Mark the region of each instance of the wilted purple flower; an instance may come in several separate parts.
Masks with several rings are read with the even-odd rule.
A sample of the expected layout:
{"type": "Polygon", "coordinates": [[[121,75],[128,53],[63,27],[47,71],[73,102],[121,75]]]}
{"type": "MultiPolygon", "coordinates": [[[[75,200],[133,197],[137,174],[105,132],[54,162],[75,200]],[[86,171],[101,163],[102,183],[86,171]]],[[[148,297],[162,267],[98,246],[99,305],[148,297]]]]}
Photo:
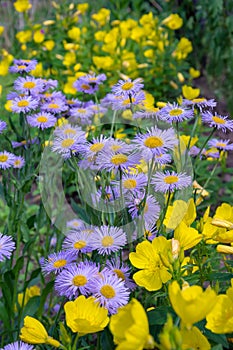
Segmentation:
{"type": "Polygon", "coordinates": [[[144,201],[144,194],[140,193],[136,197],[131,195],[127,196],[126,200],[126,204],[128,208],[128,210],[133,219],[138,217],[139,218],[143,218],[146,224],[148,225],[155,222],[159,217],[160,213],[160,207],[158,203],[152,195],[148,195],[144,201]]]}

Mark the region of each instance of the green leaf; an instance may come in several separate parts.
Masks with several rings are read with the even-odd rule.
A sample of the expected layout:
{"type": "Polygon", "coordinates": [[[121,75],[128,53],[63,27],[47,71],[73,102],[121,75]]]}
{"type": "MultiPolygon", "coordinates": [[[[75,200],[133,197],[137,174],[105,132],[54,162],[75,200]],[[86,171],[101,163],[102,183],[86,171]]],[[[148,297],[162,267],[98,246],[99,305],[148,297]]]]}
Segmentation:
{"type": "Polygon", "coordinates": [[[163,325],[166,323],[167,319],[167,314],[170,313],[170,314],[175,316],[175,314],[172,308],[168,306],[162,306],[155,308],[155,309],[148,312],[148,317],[149,325],[163,325]]]}
{"type": "Polygon", "coordinates": [[[47,297],[49,293],[53,290],[54,282],[55,281],[50,281],[46,286],[42,293],[41,297],[40,298],[40,302],[37,313],[36,312],[37,316],[37,317],[41,317],[43,312],[44,312],[44,305],[47,297]]]}
{"type": "Polygon", "coordinates": [[[114,348],[113,337],[111,333],[107,327],[102,333],[101,336],[101,345],[103,350],[107,350],[112,349],[114,348]]]}
{"type": "Polygon", "coordinates": [[[40,304],[40,296],[34,296],[30,298],[27,303],[24,307],[22,311],[21,321],[20,324],[20,329],[23,325],[23,322],[25,317],[27,316],[31,316],[33,317],[36,313],[40,304]]]}

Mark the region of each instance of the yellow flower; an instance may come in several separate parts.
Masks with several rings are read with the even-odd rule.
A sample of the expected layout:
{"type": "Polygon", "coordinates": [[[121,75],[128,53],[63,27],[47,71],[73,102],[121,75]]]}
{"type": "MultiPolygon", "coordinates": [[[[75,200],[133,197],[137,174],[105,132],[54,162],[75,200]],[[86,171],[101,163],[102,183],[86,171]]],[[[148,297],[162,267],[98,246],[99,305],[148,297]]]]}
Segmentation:
{"type": "Polygon", "coordinates": [[[75,41],[79,41],[80,40],[81,32],[80,28],[78,27],[72,27],[67,33],[69,38],[75,41]]]}
{"type": "Polygon", "coordinates": [[[181,290],[177,281],[173,281],[168,287],[170,301],[174,310],[181,319],[183,323],[186,327],[190,329],[193,324],[204,319],[211,310],[215,304],[217,297],[215,291],[208,287],[204,292],[200,286],[195,285],[190,287],[186,285],[181,290]]]}
{"type": "Polygon", "coordinates": [[[180,242],[180,246],[185,250],[189,249],[193,247],[198,244],[201,240],[203,235],[199,234],[197,230],[191,227],[189,227],[182,221],[176,229],[174,233],[174,238],[180,242]]]}
{"type": "Polygon", "coordinates": [[[29,1],[30,0],[16,0],[18,1],[14,2],[14,6],[16,11],[19,12],[25,12],[29,10],[32,6],[29,1]]]}
{"type": "Polygon", "coordinates": [[[75,63],[76,61],[76,56],[75,52],[70,51],[72,52],[67,52],[64,56],[63,65],[67,66],[68,67],[75,63]]]}
{"type": "Polygon", "coordinates": [[[43,22],[43,25],[48,26],[53,24],[56,22],[53,20],[47,20],[43,22]]]}
{"type": "Polygon", "coordinates": [[[35,31],[33,35],[33,40],[37,43],[42,43],[44,40],[45,34],[44,36],[44,31],[41,29],[39,29],[35,31]]]}
{"type": "Polygon", "coordinates": [[[146,313],[143,307],[136,299],[132,299],[130,303],[123,307],[119,309],[118,313],[112,316],[110,320],[110,330],[113,335],[113,339],[115,344],[117,344],[116,350],[135,350],[150,349],[154,349],[155,344],[153,338],[149,333],[149,325],[146,313]]]}
{"type": "Polygon", "coordinates": [[[180,138],[185,144],[186,148],[187,147],[189,143],[189,147],[191,147],[195,145],[198,140],[198,137],[195,136],[194,138],[193,136],[190,143],[190,136],[186,135],[181,135],[180,138]]]}
{"type": "Polygon", "coordinates": [[[75,95],[77,92],[77,90],[73,87],[73,83],[78,79],[75,77],[69,77],[68,76],[67,81],[64,86],[63,90],[65,94],[71,94],[75,95]]]}
{"type": "Polygon", "coordinates": [[[91,16],[93,20],[94,19],[100,26],[103,26],[109,21],[110,17],[110,10],[109,10],[105,8],[101,8],[98,13],[96,13],[91,16]]]}
{"type": "Polygon", "coordinates": [[[188,205],[185,201],[181,200],[177,200],[172,204],[174,205],[168,206],[164,222],[164,224],[168,229],[175,229],[180,223],[183,219],[188,209],[188,205]]]}
{"type": "Polygon", "coordinates": [[[193,50],[191,41],[184,37],[182,37],[179,42],[176,49],[173,53],[173,57],[174,55],[178,60],[185,59],[189,53],[193,50]]]}
{"type": "Polygon", "coordinates": [[[78,4],[77,6],[77,10],[81,12],[81,14],[83,14],[88,10],[89,6],[89,4],[87,3],[81,3],[83,4],[78,4]]]}
{"type": "Polygon", "coordinates": [[[30,41],[31,41],[32,37],[32,31],[30,30],[24,30],[26,31],[21,31],[16,34],[16,37],[18,41],[22,44],[24,44],[30,41]]]}
{"type": "Polygon", "coordinates": [[[43,67],[42,62],[38,62],[34,70],[31,71],[30,74],[36,77],[41,77],[43,74],[43,67]]]}
{"type": "Polygon", "coordinates": [[[193,88],[190,86],[185,85],[183,86],[182,87],[182,93],[185,98],[189,100],[190,100],[194,99],[198,97],[200,93],[200,89],[196,88],[198,89],[193,88]]]}
{"type": "Polygon", "coordinates": [[[34,344],[48,344],[55,347],[59,347],[60,343],[56,340],[49,336],[43,325],[36,319],[32,317],[28,316],[27,315],[24,319],[24,325],[22,329],[21,327],[20,339],[25,342],[27,343],[34,344]]]}
{"type": "MultiPolygon", "coordinates": [[[[171,241],[167,241],[165,237],[156,237],[152,242],[146,241],[139,243],[136,247],[136,252],[130,253],[129,258],[132,265],[142,270],[137,272],[133,276],[133,278],[138,285],[143,287],[150,291],[158,290],[163,286],[161,285],[171,279],[172,275],[168,272],[168,268],[164,266],[164,261],[167,261],[167,256],[168,251],[171,250],[171,241]]],[[[169,263],[167,262],[167,266],[169,263]]]]}
{"type": "Polygon", "coordinates": [[[12,107],[12,103],[13,101],[12,100],[8,100],[5,104],[4,106],[7,111],[12,112],[12,108],[10,107],[12,107]]]}
{"type": "Polygon", "coordinates": [[[199,70],[195,70],[192,66],[189,70],[189,73],[192,78],[198,78],[200,75],[200,71],[199,70]]]}
{"type": "Polygon", "coordinates": [[[44,41],[43,46],[49,51],[53,50],[54,46],[55,46],[55,42],[52,40],[46,40],[48,41],[44,41]]]}
{"type": "Polygon", "coordinates": [[[190,330],[186,329],[185,328],[181,330],[182,342],[182,350],[190,350],[188,349],[197,350],[207,350],[211,349],[211,347],[207,339],[201,332],[197,327],[192,327],[190,330]]]}
{"type": "Polygon", "coordinates": [[[95,333],[103,330],[107,325],[109,321],[108,314],[108,310],[98,305],[100,304],[96,302],[94,298],[90,297],[85,299],[85,296],[81,295],[74,301],[70,301],[65,304],[64,307],[66,317],[66,321],[67,325],[71,328],[72,332],[76,333],[76,332],[80,333],[80,336],[91,333],[95,333]]]}
{"type": "Polygon", "coordinates": [[[97,41],[104,41],[104,39],[107,33],[106,31],[99,31],[95,32],[94,36],[97,41]]]}
{"type": "Polygon", "coordinates": [[[232,226],[233,224],[233,206],[227,203],[222,203],[216,210],[214,217],[214,219],[218,219],[227,220],[228,222],[232,222],[232,226]]]}
{"type": "Polygon", "coordinates": [[[153,58],[154,56],[154,50],[150,49],[149,49],[145,51],[144,52],[144,56],[147,58],[153,58]]]}
{"type": "Polygon", "coordinates": [[[232,246],[222,245],[217,245],[216,250],[217,252],[227,254],[233,254],[233,248],[232,246]]]}
{"type": "Polygon", "coordinates": [[[0,26],[0,35],[2,35],[4,31],[4,26],[0,26]]]}
{"type": "Polygon", "coordinates": [[[114,60],[109,56],[93,56],[93,62],[98,69],[104,69],[108,70],[112,69],[112,68],[114,64],[114,60]]]}
{"type": "Polygon", "coordinates": [[[211,312],[207,315],[206,319],[207,321],[206,328],[211,330],[213,332],[218,334],[231,333],[233,332],[233,279],[231,279],[231,287],[227,289],[226,295],[220,294],[222,295],[218,295],[216,303],[214,307],[211,312]]]}
{"type": "MultiPolygon", "coordinates": [[[[32,298],[34,296],[39,296],[40,294],[40,289],[39,287],[35,285],[35,286],[28,287],[25,292],[24,301],[24,305],[26,305],[30,298],[32,298]]],[[[21,307],[23,302],[23,297],[24,293],[19,293],[18,296],[18,302],[21,307]]]]}
{"type": "Polygon", "coordinates": [[[180,29],[178,28],[182,27],[183,23],[183,19],[177,14],[171,14],[171,15],[164,19],[162,23],[163,24],[167,26],[169,28],[173,30],[180,29]]]}

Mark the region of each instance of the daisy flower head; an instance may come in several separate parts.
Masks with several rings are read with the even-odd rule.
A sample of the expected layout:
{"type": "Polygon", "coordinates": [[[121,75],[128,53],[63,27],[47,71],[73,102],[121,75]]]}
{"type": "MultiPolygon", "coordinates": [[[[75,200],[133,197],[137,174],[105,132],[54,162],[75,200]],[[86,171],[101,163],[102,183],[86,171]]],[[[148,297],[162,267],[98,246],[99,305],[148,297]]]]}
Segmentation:
{"type": "Polygon", "coordinates": [[[158,154],[154,155],[154,159],[155,163],[162,165],[168,164],[171,163],[172,159],[171,155],[170,154],[162,153],[160,154],[158,154]]]}
{"type": "Polygon", "coordinates": [[[92,195],[92,199],[94,204],[97,206],[101,200],[104,200],[105,203],[116,200],[120,196],[119,189],[116,188],[112,186],[106,186],[104,187],[100,187],[95,194],[92,195]]]}
{"type": "Polygon", "coordinates": [[[112,93],[118,96],[124,96],[127,98],[134,95],[143,89],[144,85],[141,78],[140,78],[133,80],[129,79],[125,80],[119,80],[117,84],[115,84],[112,88],[112,93]]]}
{"type": "Polygon", "coordinates": [[[47,275],[51,273],[59,274],[64,268],[67,268],[67,266],[75,261],[75,257],[68,251],[66,252],[62,251],[58,251],[60,252],[50,254],[47,259],[42,258],[40,261],[42,271],[44,275],[47,275]]]}
{"type": "Polygon", "coordinates": [[[27,115],[27,120],[28,124],[32,127],[36,127],[43,130],[47,128],[53,127],[57,121],[57,119],[53,114],[45,112],[43,112],[36,114],[28,116],[27,115]]]}
{"type": "Polygon", "coordinates": [[[21,93],[28,93],[32,95],[35,94],[42,92],[44,89],[44,84],[43,80],[39,78],[35,78],[31,76],[26,76],[28,77],[19,77],[15,80],[14,85],[15,90],[19,91],[21,93]]]}
{"type": "Polygon", "coordinates": [[[46,91],[52,88],[53,89],[58,87],[58,81],[53,79],[47,79],[49,80],[43,79],[41,80],[43,80],[44,88],[43,90],[46,91]]]}
{"type": "Polygon", "coordinates": [[[7,127],[7,123],[4,121],[0,120],[0,135],[7,127]]]}
{"type": "Polygon", "coordinates": [[[216,149],[227,151],[232,151],[233,149],[233,144],[232,142],[231,144],[229,139],[222,140],[224,139],[213,139],[209,141],[208,144],[211,147],[218,148],[216,149]]]}
{"type": "Polygon", "coordinates": [[[132,143],[139,147],[142,152],[143,157],[147,160],[153,159],[152,158],[156,155],[160,155],[170,150],[173,150],[174,148],[177,144],[178,143],[174,130],[171,128],[164,130],[159,129],[156,127],[152,127],[151,129],[147,129],[147,133],[143,134],[139,134],[133,139],[132,143]]]}
{"type": "Polygon", "coordinates": [[[125,142],[121,140],[117,139],[108,138],[106,141],[105,145],[105,149],[110,151],[111,152],[118,153],[125,152],[129,152],[133,150],[132,145],[130,145],[125,142]]]}
{"type": "Polygon", "coordinates": [[[92,262],[84,261],[77,265],[75,264],[71,264],[58,275],[55,280],[55,291],[61,296],[65,296],[69,299],[77,298],[80,293],[86,296],[90,294],[91,290],[90,284],[92,279],[97,276],[99,272],[99,268],[92,262]]]}
{"type": "Polygon", "coordinates": [[[74,82],[73,87],[78,90],[76,91],[83,92],[88,94],[92,94],[95,93],[98,89],[100,84],[102,84],[106,79],[106,75],[104,74],[100,74],[96,76],[94,75],[96,74],[88,74],[84,76],[82,76],[74,82]]]}
{"type": "Polygon", "coordinates": [[[127,265],[121,262],[120,261],[119,256],[117,259],[107,260],[105,267],[102,271],[107,273],[110,272],[116,275],[120,280],[124,281],[125,285],[129,290],[133,291],[136,287],[136,285],[130,277],[130,267],[127,265]]]}
{"type": "Polygon", "coordinates": [[[78,132],[80,133],[74,134],[66,134],[57,136],[55,135],[52,146],[52,151],[60,154],[66,159],[71,157],[72,156],[72,152],[78,152],[84,150],[82,149],[86,149],[85,146],[86,139],[85,138],[85,133],[82,131],[78,132]]]}
{"type": "Polygon", "coordinates": [[[92,245],[93,249],[98,251],[99,254],[103,255],[107,255],[112,253],[118,251],[124,247],[127,242],[126,235],[126,234],[121,228],[110,226],[105,225],[98,228],[98,226],[95,230],[92,236],[92,245]]]}
{"type": "Polygon", "coordinates": [[[67,220],[66,227],[69,228],[76,229],[76,230],[78,229],[82,229],[84,226],[84,222],[80,219],[73,219],[68,221],[67,220]]]}
{"type": "Polygon", "coordinates": [[[86,125],[91,123],[91,119],[94,114],[93,110],[88,106],[87,106],[83,105],[85,106],[80,106],[74,107],[70,109],[69,113],[71,117],[72,122],[79,123],[82,125],[86,125]]]}
{"type": "MultiPolygon", "coordinates": [[[[132,97],[131,95],[128,97],[124,96],[120,96],[113,101],[111,105],[112,105],[113,110],[123,110],[128,109],[133,105],[141,105],[145,100],[145,95],[143,91],[139,91],[139,92],[135,94],[132,97]]],[[[116,97],[118,97],[117,95],[116,97]]]]}
{"type": "Polygon", "coordinates": [[[67,122],[67,124],[65,121],[65,123],[58,127],[56,127],[53,133],[53,135],[62,137],[66,135],[79,135],[83,140],[84,143],[86,139],[85,134],[79,126],[73,125],[67,122]]]}
{"type": "Polygon", "coordinates": [[[64,250],[68,250],[73,256],[77,256],[79,252],[83,253],[87,253],[92,251],[93,250],[92,245],[92,236],[88,231],[84,231],[80,229],[76,229],[75,231],[74,229],[69,231],[66,237],[63,242],[62,247],[64,250]]]}
{"type": "MultiPolygon", "coordinates": [[[[135,194],[144,190],[147,183],[147,177],[145,174],[141,173],[137,174],[123,174],[122,179],[122,189],[124,193],[130,193],[128,192],[135,194]]],[[[118,185],[118,188],[120,184],[119,181],[114,181],[111,183],[118,185]]]]}
{"type": "Polygon", "coordinates": [[[101,115],[101,116],[105,114],[107,112],[107,108],[104,107],[99,104],[95,104],[90,106],[90,110],[92,110],[94,115],[101,115]]]}
{"type": "Polygon", "coordinates": [[[13,167],[14,168],[16,168],[21,169],[25,164],[25,159],[21,156],[15,156],[13,167]]]}
{"type": "Polygon", "coordinates": [[[132,117],[134,118],[132,119],[147,119],[149,118],[158,119],[158,109],[154,110],[144,109],[146,110],[140,110],[135,112],[132,117]]]}
{"type": "Polygon", "coordinates": [[[15,59],[13,62],[13,66],[10,67],[9,70],[12,73],[28,73],[33,70],[34,70],[37,64],[37,60],[29,60],[19,59],[15,59]]]}
{"type": "Polygon", "coordinates": [[[91,157],[96,155],[103,150],[105,146],[107,141],[109,139],[101,134],[99,137],[95,138],[94,138],[89,142],[87,142],[86,152],[85,150],[85,152],[87,157],[91,157]]]}
{"type": "Polygon", "coordinates": [[[4,346],[1,350],[34,350],[35,348],[31,345],[28,344],[21,341],[16,341],[16,342],[8,344],[9,345],[4,346]]]}
{"type": "Polygon", "coordinates": [[[106,170],[110,172],[112,171],[116,172],[120,170],[123,171],[127,170],[129,167],[133,167],[134,165],[139,164],[140,158],[141,158],[140,154],[136,153],[132,153],[126,152],[119,153],[111,152],[103,150],[103,151],[99,153],[96,159],[96,163],[98,168],[101,170],[105,169],[106,170]]]}
{"type": "Polygon", "coordinates": [[[183,98],[182,105],[185,107],[192,107],[194,109],[196,107],[202,112],[203,109],[212,108],[216,107],[217,104],[215,100],[213,99],[208,100],[204,98],[196,98],[192,100],[184,99],[183,98]]]}
{"type": "Polygon", "coordinates": [[[137,197],[132,196],[128,196],[126,200],[126,204],[128,208],[128,210],[130,214],[133,219],[138,218],[143,218],[146,224],[156,223],[154,222],[159,218],[160,212],[160,207],[158,203],[152,195],[148,195],[144,203],[144,194],[140,193],[137,197]]]}
{"type": "Polygon", "coordinates": [[[34,138],[31,140],[24,140],[17,142],[19,141],[12,141],[11,143],[13,148],[23,147],[27,148],[28,145],[33,144],[39,144],[39,140],[38,138],[34,138]]]}
{"type": "Polygon", "coordinates": [[[0,262],[4,261],[5,257],[6,259],[10,259],[11,256],[13,251],[15,248],[15,243],[12,238],[12,237],[5,235],[4,236],[1,232],[0,235],[0,262]]]}
{"type": "Polygon", "coordinates": [[[12,104],[11,108],[13,112],[20,113],[20,112],[25,113],[29,112],[38,108],[39,104],[39,100],[36,98],[32,96],[25,96],[21,97],[18,97],[13,100],[12,99],[12,104]]]}
{"type": "Polygon", "coordinates": [[[44,103],[41,107],[41,109],[42,111],[55,114],[60,113],[66,111],[67,111],[68,107],[65,102],[61,99],[60,98],[56,98],[49,102],[44,103]]]}
{"type": "Polygon", "coordinates": [[[226,116],[222,116],[215,113],[214,116],[212,112],[206,111],[208,112],[202,113],[202,118],[203,122],[208,124],[211,127],[215,127],[215,128],[224,132],[229,131],[233,131],[233,121],[228,119],[228,117],[226,116]]]}
{"type": "Polygon", "coordinates": [[[152,184],[154,184],[155,191],[166,193],[167,192],[173,192],[176,190],[182,189],[191,186],[192,182],[192,180],[191,176],[190,176],[185,173],[180,173],[165,171],[165,173],[161,172],[158,171],[152,178],[152,184]]]}
{"type": "Polygon", "coordinates": [[[13,166],[14,164],[15,159],[15,155],[9,152],[5,151],[1,152],[0,153],[0,169],[4,169],[4,170],[9,168],[13,166]]]}
{"type": "Polygon", "coordinates": [[[172,103],[166,103],[168,104],[159,111],[159,118],[169,123],[177,122],[181,122],[185,120],[192,119],[190,118],[194,117],[194,113],[192,109],[186,109],[180,106],[176,103],[170,104],[172,103]]]}
{"type": "Polygon", "coordinates": [[[117,313],[118,308],[127,304],[129,299],[130,292],[121,279],[119,279],[117,275],[102,271],[99,277],[93,279],[90,285],[92,295],[93,295],[100,304],[102,306],[108,309],[109,313],[113,314],[117,313]]]}

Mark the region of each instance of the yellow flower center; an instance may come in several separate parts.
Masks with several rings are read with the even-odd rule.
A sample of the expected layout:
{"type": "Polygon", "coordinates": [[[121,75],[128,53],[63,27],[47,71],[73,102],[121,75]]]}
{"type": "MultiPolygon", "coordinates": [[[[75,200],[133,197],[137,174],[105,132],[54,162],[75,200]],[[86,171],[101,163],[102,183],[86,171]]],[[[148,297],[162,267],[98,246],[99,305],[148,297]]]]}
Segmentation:
{"type": "Polygon", "coordinates": [[[70,138],[68,139],[66,139],[62,141],[61,146],[64,148],[68,148],[74,144],[74,140],[70,138]]]}
{"type": "Polygon", "coordinates": [[[25,69],[27,67],[24,65],[20,65],[19,64],[18,69],[25,69]]]}
{"type": "Polygon", "coordinates": [[[44,116],[39,116],[37,119],[38,122],[41,123],[46,123],[48,120],[48,118],[44,116]]]}
{"type": "Polygon", "coordinates": [[[96,143],[90,146],[90,150],[93,152],[97,152],[103,149],[104,145],[104,143],[103,143],[99,142],[101,143],[96,143]]]}
{"type": "Polygon", "coordinates": [[[149,148],[154,148],[163,146],[163,144],[164,144],[162,139],[158,137],[154,136],[150,136],[144,141],[144,145],[149,148]]]}
{"type": "Polygon", "coordinates": [[[123,163],[127,162],[128,158],[126,155],[122,154],[118,154],[113,156],[112,155],[111,162],[112,163],[116,165],[125,164],[123,163]]]}
{"type": "Polygon", "coordinates": [[[59,268],[65,266],[67,264],[67,260],[63,259],[61,259],[56,261],[55,261],[53,265],[55,268],[59,268]]]}
{"type": "Polygon", "coordinates": [[[87,282],[87,278],[83,275],[77,275],[73,278],[72,283],[73,281],[73,285],[80,287],[78,286],[84,286],[87,282]]]}
{"type": "Polygon", "coordinates": [[[59,107],[59,105],[54,103],[50,103],[52,104],[49,104],[49,108],[58,109],[59,107]]]}
{"type": "Polygon", "coordinates": [[[170,116],[178,116],[182,114],[183,113],[182,109],[174,109],[169,112],[170,116]]]}
{"type": "Polygon", "coordinates": [[[192,102],[197,103],[206,101],[206,99],[204,98],[195,98],[197,99],[193,99],[192,102]]]}
{"type": "Polygon", "coordinates": [[[123,101],[123,105],[127,105],[131,103],[134,103],[135,102],[135,98],[131,97],[131,101],[130,99],[126,99],[123,101]]]}
{"type": "Polygon", "coordinates": [[[65,130],[64,133],[65,134],[74,134],[75,136],[76,132],[74,129],[69,128],[65,130]]]}
{"type": "Polygon", "coordinates": [[[125,276],[123,272],[119,269],[114,269],[113,271],[117,274],[118,278],[122,278],[120,279],[125,280],[125,276]]]}
{"type": "Polygon", "coordinates": [[[115,240],[111,237],[113,236],[105,236],[104,238],[103,236],[102,243],[101,241],[103,247],[109,247],[113,245],[114,241],[115,240]]]}
{"type": "Polygon", "coordinates": [[[86,84],[82,84],[81,87],[82,89],[89,90],[90,88],[90,86],[86,84]]]}
{"type": "Polygon", "coordinates": [[[81,240],[78,241],[74,243],[74,248],[77,249],[81,249],[85,247],[87,245],[85,241],[81,240]]]}
{"type": "Polygon", "coordinates": [[[212,116],[212,120],[217,123],[220,124],[224,124],[227,122],[225,120],[217,116],[212,116]]]}
{"type": "Polygon", "coordinates": [[[86,112],[86,110],[84,109],[78,109],[77,112],[83,114],[87,113],[86,112]]]}
{"type": "Polygon", "coordinates": [[[2,163],[7,161],[8,160],[8,156],[6,155],[0,155],[0,162],[2,163]]]}
{"type": "Polygon", "coordinates": [[[21,161],[19,159],[14,161],[14,165],[17,166],[21,164],[21,161]]]}
{"type": "Polygon", "coordinates": [[[114,298],[113,297],[116,295],[115,291],[111,285],[105,284],[107,285],[102,286],[100,290],[101,294],[108,299],[114,298]]]}
{"type": "Polygon", "coordinates": [[[125,90],[126,91],[131,89],[134,85],[132,82],[127,82],[122,85],[122,90],[125,90]]]}
{"type": "Polygon", "coordinates": [[[33,82],[25,82],[23,86],[24,88],[31,89],[35,87],[37,85],[33,82]]]}
{"type": "Polygon", "coordinates": [[[228,145],[225,143],[218,142],[216,145],[218,147],[225,147],[228,145]]]}
{"type": "Polygon", "coordinates": [[[170,175],[168,177],[167,175],[164,179],[164,182],[167,184],[172,184],[178,182],[179,179],[178,176],[170,175]]]}
{"type": "Polygon", "coordinates": [[[123,182],[123,186],[127,189],[132,189],[136,187],[137,183],[138,182],[134,179],[128,179],[123,182]]]}
{"type": "Polygon", "coordinates": [[[18,107],[25,107],[29,105],[29,102],[26,100],[22,100],[17,103],[18,107]]]}

